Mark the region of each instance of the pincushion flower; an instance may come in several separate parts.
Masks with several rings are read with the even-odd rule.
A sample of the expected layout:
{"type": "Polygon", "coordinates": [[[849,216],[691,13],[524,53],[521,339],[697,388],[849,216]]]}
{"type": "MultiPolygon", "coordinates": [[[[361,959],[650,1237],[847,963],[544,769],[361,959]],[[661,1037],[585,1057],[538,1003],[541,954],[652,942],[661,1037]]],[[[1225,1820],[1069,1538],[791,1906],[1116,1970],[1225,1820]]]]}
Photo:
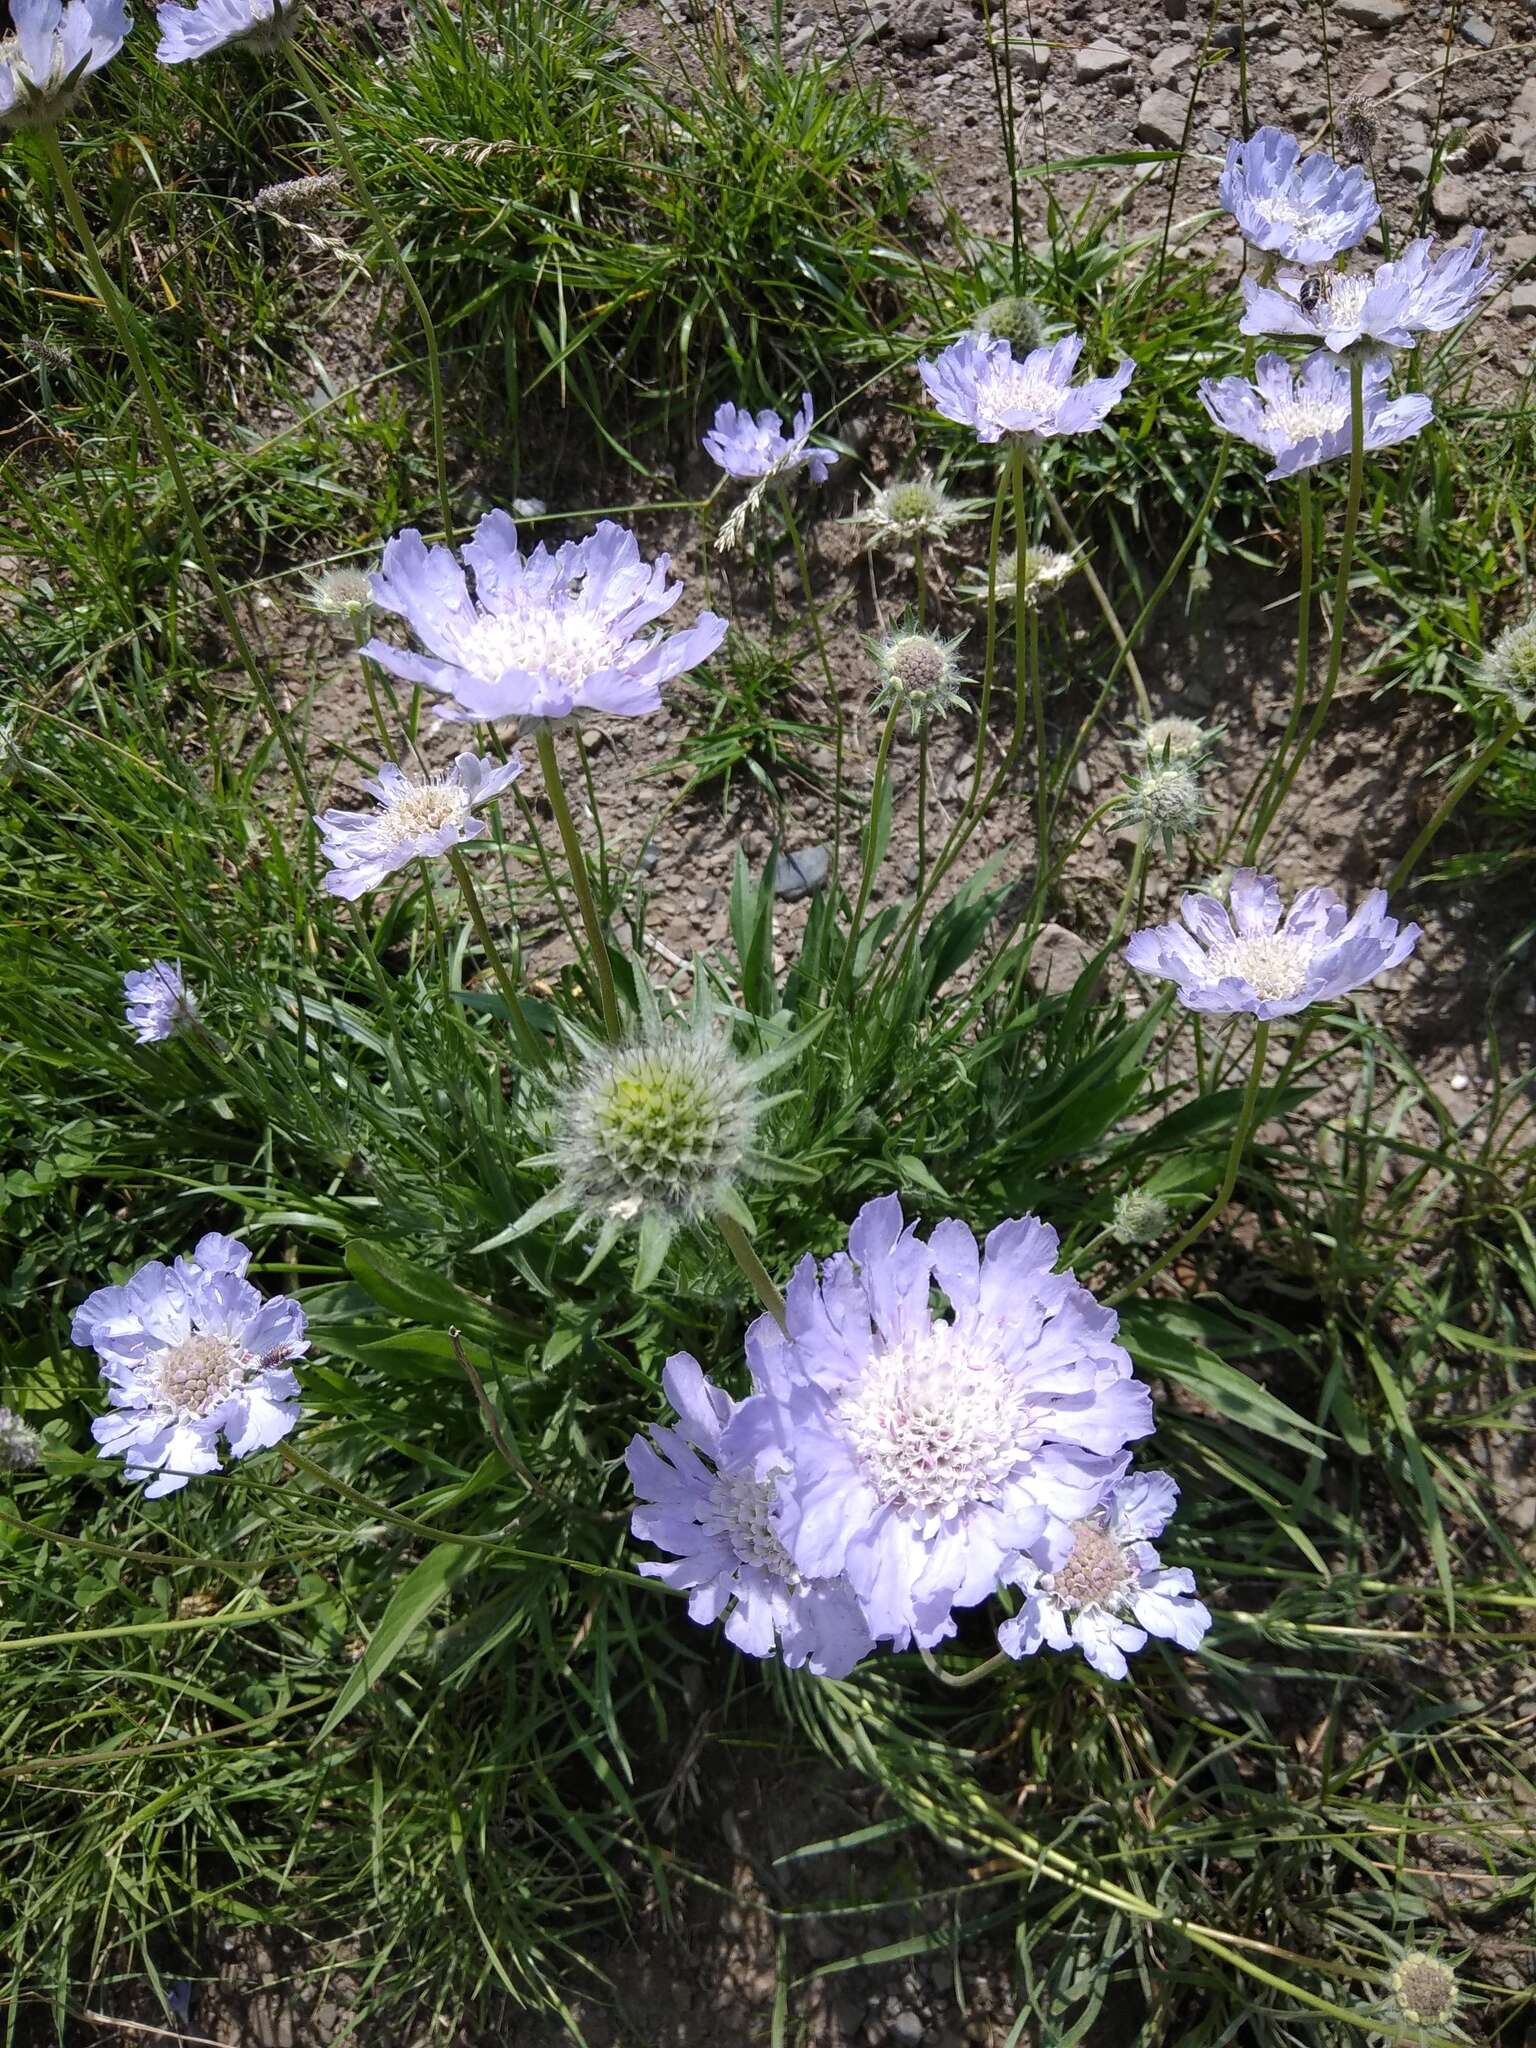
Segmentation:
{"type": "Polygon", "coordinates": [[[787,436],[779,413],[765,408],[755,415],[727,401],[717,409],[712,429],[702,437],[705,451],[730,476],[744,480],[783,480],[804,467],[812,484],[823,484],[832,466],[840,459],[835,451],[808,443],[814,420],[814,406],[810,392],[805,392],[787,436]]]}
{"type": "Polygon", "coordinates": [[[72,1342],[96,1350],[111,1406],[91,1427],[103,1458],[123,1458],[125,1482],[149,1479],[145,1498],[157,1498],[184,1487],[189,1478],[222,1469],[217,1444],[222,1434],[231,1457],[240,1459],[278,1442],[298,1421],[298,1382],[288,1363],[308,1351],[303,1309],[289,1297],[264,1298],[244,1277],[252,1253],[237,1239],[210,1232],[199,1240],[192,1257],[146,1264],[125,1284],[98,1289],[74,1313],[72,1342]]]}
{"type": "Polygon", "coordinates": [[[1364,342],[1390,347],[1408,347],[1424,334],[1446,332],[1463,322],[1499,281],[1491,263],[1481,257],[1485,231],[1477,230],[1468,242],[1432,256],[1433,237],[1412,241],[1399,258],[1381,264],[1374,272],[1355,274],[1326,270],[1309,275],[1283,270],[1271,285],[1244,280],[1245,309],[1240,331],[1249,336],[1300,335],[1319,339],[1329,351],[1340,354],[1364,342]]]}
{"type": "Polygon", "coordinates": [[[1006,339],[985,335],[965,335],[943,350],[935,361],[920,360],[919,373],[937,411],[954,422],[973,427],[980,442],[991,445],[1006,436],[1021,436],[1033,441],[1079,433],[1100,427],[1132,378],[1135,364],[1125,358],[1111,375],[1075,385],[1070,381],[1085,342],[1073,333],[1047,348],[1037,348],[1018,361],[1006,339]]]}
{"type": "Polygon", "coordinates": [[[518,551],[516,526],[507,513],[496,509],[482,518],[460,561],[443,545],[428,546],[412,528],[389,541],[371,587],[376,605],[405,619],[427,653],[413,653],[374,637],[361,651],[392,674],[444,697],[436,715],[446,720],[560,720],[579,710],[639,717],[660,708],[662,684],[707,659],[725,638],[726,621],[705,611],[692,627],[669,636],[645,631],[677,602],[683,585],[667,581],[668,556],[643,562],[635,535],[611,521],[601,521],[592,535],[551,551],[541,542],[526,557],[518,551]],[[470,594],[465,568],[475,575],[474,596],[470,594]]]}
{"type": "Polygon", "coordinates": [[[755,1383],[769,1399],[744,1405],[726,1430],[725,1449],[761,1475],[788,1470],[779,1483],[779,1534],[797,1570],[810,1579],[847,1577],[874,1636],[930,1648],[954,1632],[953,1609],[983,1602],[1017,1553],[1091,1512],[1126,1465],[1126,1444],[1152,1430],[1151,1399],[1115,1338],[1117,1319],[1071,1277],[1054,1271],[1057,1235],[1033,1217],[1003,1223],[981,1247],[960,1221],[941,1221],[924,1244],[891,1195],[865,1204],[850,1229],[847,1254],[800,1263],[787,1292],[787,1331],[765,1316],[752,1324],[746,1345],[755,1383]],[[935,1281],[949,1299],[950,1316],[935,1316],[929,1294],[935,1281]]]}
{"type": "Polygon", "coordinates": [[[1015,1565],[1009,1577],[1026,1595],[1019,1613],[1000,1626],[999,1647],[1016,1660],[1037,1653],[1043,1646],[1061,1652],[1077,1646],[1094,1669],[1114,1680],[1128,1676],[1127,1654],[1142,1650],[1151,1634],[1170,1640],[1187,1650],[1195,1650],[1211,1626],[1210,1611],[1196,1598],[1194,1577],[1188,1570],[1164,1568],[1151,1540],[1162,1532],[1174,1510],[1179,1489],[1166,1473],[1135,1473],[1117,1482],[1098,1508],[1072,1525],[1063,1542],[1035,1544],[1015,1565]]]}
{"type": "Polygon", "coordinates": [[[0,130],[54,126],[68,114],[86,80],[115,55],[131,30],[132,20],[122,0],[11,0],[12,33],[0,38],[0,130]]]}
{"type": "Polygon", "coordinates": [[[191,5],[165,4],[156,9],[161,39],[157,49],[158,60],[166,66],[196,60],[232,43],[244,43],[254,47],[273,47],[295,31],[304,0],[197,0],[191,5]]]}
{"type": "Polygon", "coordinates": [[[376,778],[364,778],[362,787],[378,799],[378,807],[369,813],[330,809],[316,817],[322,836],[321,849],[333,866],[323,882],[328,893],[352,902],[416,858],[429,859],[485,835],[488,825],[473,812],[500,794],[522,773],[522,762],[515,754],[503,763],[463,751],[444,774],[422,781],[413,780],[392,762],[382,765],[376,778]]]}
{"type": "Polygon", "coordinates": [[[135,1032],[139,1044],[160,1042],[199,1023],[199,1012],[195,995],[186,988],[180,963],[156,959],[147,969],[127,972],[123,977],[126,1021],[135,1032]]]}
{"type": "Polygon", "coordinates": [[[1230,882],[1230,912],[1211,896],[1189,892],[1181,900],[1181,921],[1136,932],[1126,948],[1126,961],[1140,972],[1175,983],[1180,1003],[1189,1010],[1222,1014],[1249,1014],[1262,1021],[1290,1015],[1358,989],[1411,956],[1421,934],[1415,923],[1402,927],[1387,912],[1385,891],[1371,891],[1353,915],[1331,887],[1316,886],[1303,891],[1284,915],[1275,879],[1239,868],[1230,882]]]}
{"type": "Polygon", "coordinates": [[[1243,236],[1254,248],[1300,264],[1322,264],[1361,242],[1381,212],[1371,180],[1358,168],[1343,169],[1323,153],[1302,157],[1296,136],[1276,128],[1263,126],[1246,142],[1234,139],[1229,145],[1218,192],[1223,206],[1234,217],[1243,236]]]}
{"type": "Polygon", "coordinates": [[[706,1378],[692,1356],[677,1354],[665,1366],[662,1385],[679,1418],[679,1427],[657,1426],[630,1441],[625,1460],[640,1503],[632,1512],[633,1535],[673,1554],[673,1563],[641,1562],[639,1572],[687,1590],[690,1619],[708,1625],[724,1616],[724,1633],[735,1646],[757,1658],[778,1653],[788,1667],[806,1665],[818,1676],[844,1677],[874,1645],[854,1596],[844,1581],[808,1579],[795,1568],[777,1529],[777,1471],[759,1472],[726,1454],[722,1440],[732,1420],[764,1399],[756,1393],[740,1404],[706,1378]]]}
{"type": "MultiPolygon", "coordinates": [[[[1352,441],[1350,369],[1336,357],[1321,349],[1307,358],[1298,372],[1277,352],[1258,357],[1253,385],[1240,376],[1201,380],[1198,392],[1210,416],[1226,431],[1251,443],[1271,458],[1270,481],[1349,455],[1352,441]]],[[[1385,388],[1390,369],[1384,358],[1374,358],[1361,365],[1363,446],[1372,451],[1416,436],[1434,415],[1428,396],[1414,392],[1388,399],[1385,388]]]]}

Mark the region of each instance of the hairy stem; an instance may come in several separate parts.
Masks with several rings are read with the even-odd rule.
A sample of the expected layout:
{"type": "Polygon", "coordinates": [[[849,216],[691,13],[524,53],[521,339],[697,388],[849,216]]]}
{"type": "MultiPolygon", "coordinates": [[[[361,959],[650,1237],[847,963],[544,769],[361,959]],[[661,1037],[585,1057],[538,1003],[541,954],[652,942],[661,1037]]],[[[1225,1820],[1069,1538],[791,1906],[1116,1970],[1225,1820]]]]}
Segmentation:
{"type": "Polygon", "coordinates": [[[604,931],[592,889],[586,858],[566,793],[551,733],[546,723],[536,733],[536,748],[548,795],[560,835],[592,957],[592,967],[597,980],[606,1035],[616,1043],[622,1035],[622,1023],[604,931]]]}
{"type": "Polygon", "coordinates": [[[781,1327],[785,1328],[785,1305],[782,1295],[760,1259],[740,1223],[722,1212],[714,1218],[721,1235],[760,1304],[781,1327]]]}

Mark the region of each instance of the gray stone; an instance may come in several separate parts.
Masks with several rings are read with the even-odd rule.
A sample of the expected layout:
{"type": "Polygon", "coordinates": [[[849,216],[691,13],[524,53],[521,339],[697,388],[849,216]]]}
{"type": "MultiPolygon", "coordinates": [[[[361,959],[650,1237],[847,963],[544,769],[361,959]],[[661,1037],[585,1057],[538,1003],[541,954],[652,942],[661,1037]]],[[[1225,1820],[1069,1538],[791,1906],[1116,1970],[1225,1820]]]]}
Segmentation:
{"type": "Polygon", "coordinates": [[[1470,219],[1475,205],[1475,196],[1471,185],[1465,178],[1447,175],[1437,183],[1431,195],[1431,205],[1436,218],[1444,225],[1458,225],[1470,219]]]}
{"type": "Polygon", "coordinates": [[[1317,60],[1313,53],[1294,47],[1286,46],[1274,53],[1273,61],[1275,69],[1286,77],[1294,77],[1305,72],[1315,65],[1317,60]]]}
{"type": "Polygon", "coordinates": [[[1536,283],[1526,283],[1514,287],[1510,294],[1509,309],[1512,317],[1520,319],[1536,318],[1536,283]]]}
{"type": "Polygon", "coordinates": [[[1182,141],[1188,108],[1184,96],[1165,87],[1154,92],[1141,102],[1135,132],[1138,140],[1156,148],[1178,148],[1182,141]]]}
{"type": "Polygon", "coordinates": [[[1536,234],[1522,232],[1504,236],[1500,246],[1500,254],[1505,264],[1512,268],[1519,268],[1536,261],[1536,234]]]}
{"type": "Polygon", "coordinates": [[[897,39],[906,50],[917,51],[927,49],[942,39],[946,29],[948,13],[944,0],[897,0],[891,11],[892,23],[897,39]]]}
{"type": "Polygon", "coordinates": [[[1407,17],[1409,10],[1404,0],[1341,0],[1337,10],[1345,19],[1357,25],[1378,32],[1395,27],[1407,17]]]}
{"type": "Polygon", "coordinates": [[[909,2009],[903,2009],[889,2023],[888,2038],[900,2048],[919,2048],[924,2038],[924,2025],[919,2016],[909,2009]]]}
{"type": "Polygon", "coordinates": [[[1117,44],[1101,37],[1077,52],[1074,61],[1075,77],[1082,82],[1096,81],[1129,69],[1133,61],[1130,53],[1117,44]]]}
{"type": "Polygon", "coordinates": [[[1188,11],[1187,0],[1163,0],[1163,7],[1166,18],[1172,22],[1182,22],[1186,20],[1188,11]]]}
{"type": "MultiPolygon", "coordinates": [[[[1094,950],[1078,935],[1060,924],[1049,922],[1042,926],[1034,944],[1026,971],[1027,982],[1036,995],[1063,995],[1069,992],[1085,971],[1094,957],[1094,950]]],[[[1095,986],[1095,994],[1103,985],[1103,970],[1095,986]]],[[[1132,847],[1139,843],[1138,834],[1131,833],[1132,847]]]]}
{"type": "Polygon", "coordinates": [[[1495,40],[1495,30],[1487,21],[1476,15],[1464,15],[1458,25],[1458,30],[1463,39],[1480,48],[1490,48],[1495,40]]]}
{"type": "Polygon", "coordinates": [[[1158,52],[1152,59],[1151,72],[1154,79],[1160,83],[1165,82],[1173,77],[1194,59],[1197,51],[1191,43],[1175,43],[1158,52]]]}
{"type": "Polygon", "coordinates": [[[1006,46],[1007,61],[1011,68],[1027,78],[1043,80],[1048,74],[1052,53],[1050,44],[1023,39],[1010,39],[1006,46]]]}
{"type": "Polygon", "coordinates": [[[830,865],[830,850],[825,844],[779,854],[774,871],[774,894],[784,901],[794,901],[811,894],[825,883],[830,865]]]}

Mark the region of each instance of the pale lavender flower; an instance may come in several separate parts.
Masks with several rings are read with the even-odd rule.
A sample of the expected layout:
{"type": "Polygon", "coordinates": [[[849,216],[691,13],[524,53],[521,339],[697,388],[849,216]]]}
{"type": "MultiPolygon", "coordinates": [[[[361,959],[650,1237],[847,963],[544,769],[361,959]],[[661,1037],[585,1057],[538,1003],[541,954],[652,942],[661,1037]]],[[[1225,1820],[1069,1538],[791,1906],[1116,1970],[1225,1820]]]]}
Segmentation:
{"type": "Polygon", "coordinates": [[[304,1310],[288,1296],[266,1300],[244,1276],[252,1254],[239,1240],[211,1232],[198,1240],[193,1257],[146,1264],[125,1284],[98,1289],[74,1312],[72,1342],[97,1352],[111,1408],[91,1425],[102,1458],[123,1457],[126,1483],[148,1478],[147,1499],[183,1488],[189,1478],[222,1469],[217,1443],[222,1434],[236,1460],[277,1443],[299,1419],[297,1379],[287,1363],[308,1351],[304,1310]]]}
{"type": "Polygon", "coordinates": [[[417,858],[429,859],[486,834],[487,824],[473,812],[500,794],[522,773],[523,764],[515,754],[503,763],[463,751],[445,773],[420,781],[412,780],[394,763],[383,764],[376,778],[364,778],[362,787],[377,799],[377,808],[366,813],[331,809],[316,817],[322,836],[321,850],[333,865],[323,884],[330,894],[351,902],[379,886],[385,878],[417,858]]]}
{"type": "Polygon", "coordinates": [[[1126,960],[1140,972],[1176,983],[1179,1001],[1186,1009],[1223,1014],[1250,1014],[1262,1021],[1287,1016],[1358,989],[1411,956],[1422,933],[1415,923],[1401,928],[1387,912],[1385,891],[1370,891],[1353,916],[1331,887],[1316,886],[1303,891],[1284,915],[1276,881],[1249,868],[1235,871],[1229,890],[1231,914],[1214,898],[1194,891],[1183,895],[1180,908],[1182,920],[1137,932],[1126,947],[1126,960]]]}
{"type": "Polygon", "coordinates": [[[631,1440],[625,1459],[640,1503],[632,1513],[633,1535],[673,1554],[672,1563],[640,1563],[639,1572],[688,1591],[688,1611],[693,1621],[707,1625],[725,1616],[724,1633],[740,1650],[762,1659],[777,1652],[788,1667],[807,1665],[817,1676],[844,1677],[874,1646],[846,1581],[808,1579],[798,1571],[785,1549],[778,1529],[777,1470],[770,1464],[760,1471],[726,1454],[722,1439],[732,1420],[763,1404],[761,1393],[739,1403],[707,1379],[692,1356],[680,1353],[669,1360],[663,1372],[663,1387],[680,1420],[679,1428],[658,1425],[631,1440]]]}
{"type": "Polygon", "coordinates": [[[1302,157],[1296,136],[1276,128],[1263,126],[1247,141],[1230,141],[1218,191],[1223,206],[1233,215],[1244,238],[1255,248],[1293,262],[1317,265],[1358,244],[1378,219],[1381,211],[1371,180],[1358,167],[1342,168],[1323,153],[1302,157]]]}
{"type": "Polygon", "coordinates": [[[1048,1647],[1059,1652],[1077,1646],[1094,1669],[1113,1680],[1127,1677],[1126,1653],[1141,1651],[1151,1634],[1170,1640],[1187,1650],[1196,1649],[1211,1626],[1210,1612],[1195,1596],[1195,1582],[1189,1570],[1165,1568],[1150,1539],[1159,1536],[1173,1512],[1179,1490],[1168,1474],[1135,1473],[1113,1485],[1098,1508],[1072,1525],[1062,1542],[1036,1544],[1014,1564],[1008,1578],[1026,1593],[1020,1612],[999,1627],[999,1646],[1016,1660],[1048,1647]]]}
{"type": "Polygon", "coordinates": [[[123,0],[10,0],[14,34],[0,38],[0,130],[53,126],[67,115],[85,80],[117,53],[133,26],[123,0]]]}
{"type": "Polygon", "coordinates": [[[1498,283],[1498,275],[1481,254],[1485,231],[1478,229],[1468,242],[1432,256],[1433,237],[1411,242],[1400,257],[1358,276],[1329,270],[1308,274],[1283,270],[1270,285],[1244,280],[1245,311],[1240,328],[1245,335],[1302,335],[1320,340],[1328,350],[1339,354],[1366,341],[1392,347],[1409,346],[1425,333],[1443,333],[1460,324],[1498,283]]]}
{"type": "Polygon", "coordinates": [[[661,684],[707,660],[725,638],[726,621],[707,611],[691,627],[669,636],[644,631],[675,604],[683,585],[667,581],[668,556],[644,563],[634,534],[607,520],[590,536],[551,551],[541,542],[526,557],[518,551],[516,527],[507,513],[496,509],[481,519],[459,562],[446,546],[427,546],[413,528],[386,544],[381,571],[372,578],[373,599],[382,609],[403,616],[428,652],[424,656],[372,638],[361,652],[395,675],[445,697],[436,714],[446,720],[560,720],[579,710],[638,717],[660,708],[661,684]],[[465,568],[474,575],[474,596],[470,594],[465,568]]]}
{"type": "Polygon", "coordinates": [[[1127,1464],[1125,1445],[1153,1429],[1150,1395],[1115,1339],[1117,1319],[1068,1274],[1055,1272],[1057,1234],[1032,1217],[1006,1222],[991,1232],[983,1249],[960,1221],[941,1221],[924,1244],[892,1195],[865,1204],[850,1229],[847,1255],[801,1261],[787,1292],[787,1332],[764,1316],[747,1333],[748,1360],[765,1401],[745,1403],[725,1431],[724,1450],[760,1475],[778,1472],[778,1533],[797,1570],[811,1579],[848,1578],[873,1636],[929,1648],[954,1632],[953,1609],[983,1602],[1017,1552],[1090,1513],[1127,1464]],[[951,1316],[935,1317],[929,1293],[935,1281],[950,1300],[951,1316]]]}
{"type": "Polygon", "coordinates": [[[1088,431],[1100,427],[1132,378],[1135,364],[1125,358],[1111,375],[1074,385],[1071,378],[1085,341],[1074,333],[1017,361],[1007,340],[988,335],[967,334],[944,349],[935,361],[921,360],[917,368],[936,410],[951,420],[973,428],[980,442],[989,444],[1017,434],[1033,441],[1088,431]]]}
{"type": "Polygon", "coordinates": [[[159,62],[169,65],[193,61],[235,42],[261,48],[274,47],[293,32],[305,0],[197,0],[191,5],[166,4],[156,8],[161,40],[156,51],[159,62]]]}
{"type": "Polygon", "coordinates": [[[180,963],[156,959],[146,969],[124,973],[123,979],[126,1021],[135,1032],[139,1044],[157,1043],[199,1023],[198,1005],[194,994],[186,988],[180,963]]]}
{"type": "MultiPolygon", "coordinates": [[[[1210,415],[1223,429],[1262,450],[1275,464],[1266,474],[1271,481],[1350,454],[1352,435],[1349,367],[1324,349],[1308,357],[1297,372],[1276,352],[1258,357],[1254,384],[1237,375],[1200,381],[1199,395],[1210,415]]],[[[1385,395],[1390,366],[1379,356],[1362,364],[1363,447],[1372,451],[1418,435],[1434,415],[1431,400],[1423,393],[1408,393],[1392,400],[1385,395]]]]}
{"type": "Polygon", "coordinates": [[[833,465],[840,459],[836,451],[808,445],[814,419],[812,395],[805,391],[787,436],[779,413],[767,408],[755,415],[727,401],[716,412],[712,430],[702,437],[705,450],[726,473],[741,480],[782,480],[804,467],[812,484],[822,484],[833,465]]]}

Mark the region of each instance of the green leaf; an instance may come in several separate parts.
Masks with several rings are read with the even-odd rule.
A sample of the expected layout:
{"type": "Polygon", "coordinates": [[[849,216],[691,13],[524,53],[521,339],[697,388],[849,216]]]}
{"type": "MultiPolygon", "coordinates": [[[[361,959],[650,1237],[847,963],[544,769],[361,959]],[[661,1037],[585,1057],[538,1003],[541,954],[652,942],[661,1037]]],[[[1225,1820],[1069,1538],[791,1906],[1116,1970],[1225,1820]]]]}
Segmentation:
{"type": "Polygon", "coordinates": [[[379,1306],[435,1328],[458,1327],[487,1343],[503,1343],[528,1336],[532,1326],[474,1295],[446,1277],[408,1259],[390,1247],[374,1240],[352,1239],[344,1254],[348,1270],[379,1306]]]}
{"type": "Polygon", "coordinates": [[[1299,1439],[1324,1440],[1331,1433],[1303,1417],[1259,1383],[1226,1362],[1209,1349],[1172,1328],[1154,1308],[1142,1307],[1121,1310],[1120,1337],[1140,1366],[1187,1386],[1224,1418],[1294,1446],[1299,1439]]]}
{"type": "Polygon", "coordinates": [[[472,1562],[475,1553],[465,1546],[446,1543],[435,1546],[399,1583],[362,1658],[348,1678],[315,1739],[318,1744],[358,1705],[364,1696],[382,1678],[435,1605],[445,1597],[454,1582],[472,1562]]]}

